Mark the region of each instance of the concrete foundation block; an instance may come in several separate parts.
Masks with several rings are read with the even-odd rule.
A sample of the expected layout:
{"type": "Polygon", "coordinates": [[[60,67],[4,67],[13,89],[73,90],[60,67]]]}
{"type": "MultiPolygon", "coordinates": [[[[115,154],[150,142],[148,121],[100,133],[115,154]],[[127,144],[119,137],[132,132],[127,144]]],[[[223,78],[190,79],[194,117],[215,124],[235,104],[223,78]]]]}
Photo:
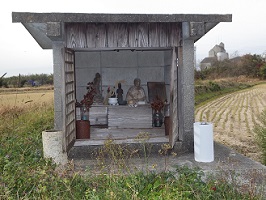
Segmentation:
{"type": "Polygon", "coordinates": [[[63,165],[67,164],[68,159],[67,158],[67,153],[65,152],[63,152],[62,144],[63,140],[63,133],[62,131],[52,130],[47,130],[42,132],[42,136],[43,148],[44,158],[52,158],[52,161],[57,164],[59,165],[63,165]]]}

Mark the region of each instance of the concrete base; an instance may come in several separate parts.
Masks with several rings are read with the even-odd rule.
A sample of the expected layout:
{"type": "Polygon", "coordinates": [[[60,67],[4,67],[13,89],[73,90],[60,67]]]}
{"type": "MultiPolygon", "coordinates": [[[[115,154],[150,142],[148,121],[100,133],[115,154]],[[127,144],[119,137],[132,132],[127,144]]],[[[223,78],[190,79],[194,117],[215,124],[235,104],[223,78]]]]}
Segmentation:
{"type": "Polygon", "coordinates": [[[52,158],[53,162],[59,165],[64,165],[68,162],[67,155],[66,153],[63,153],[62,144],[63,139],[63,135],[62,131],[50,130],[48,131],[43,131],[42,134],[43,148],[44,158],[52,158]]]}
{"type": "Polygon", "coordinates": [[[100,151],[104,151],[109,148],[110,148],[110,144],[114,146],[111,148],[120,149],[118,148],[123,149],[123,156],[126,157],[141,157],[149,155],[158,155],[160,150],[162,149],[162,145],[168,145],[170,140],[166,137],[158,137],[156,138],[150,138],[146,140],[145,138],[133,139],[113,140],[77,140],[74,145],[71,149],[68,154],[68,158],[76,160],[77,159],[96,159],[100,151]]]}
{"type": "Polygon", "coordinates": [[[75,165],[75,169],[86,176],[86,173],[92,174],[111,173],[121,173],[121,163],[125,164],[124,169],[124,173],[142,171],[146,172],[149,171],[153,171],[157,172],[170,171],[175,172],[178,166],[187,166],[190,168],[200,168],[205,174],[205,178],[210,175],[216,176],[218,178],[228,179],[229,182],[235,181],[239,188],[250,187],[250,185],[256,187],[256,191],[260,191],[266,198],[266,166],[263,165],[231,150],[223,145],[214,142],[214,161],[209,163],[195,162],[194,153],[184,153],[174,156],[170,154],[164,155],[166,154],[155,153],[144,156],[134,157],[125,157],[116,160],[98,157],[97,159],[72,157],[75,165]],[[234,181],[233,178],[237,178],[234,181]]]}

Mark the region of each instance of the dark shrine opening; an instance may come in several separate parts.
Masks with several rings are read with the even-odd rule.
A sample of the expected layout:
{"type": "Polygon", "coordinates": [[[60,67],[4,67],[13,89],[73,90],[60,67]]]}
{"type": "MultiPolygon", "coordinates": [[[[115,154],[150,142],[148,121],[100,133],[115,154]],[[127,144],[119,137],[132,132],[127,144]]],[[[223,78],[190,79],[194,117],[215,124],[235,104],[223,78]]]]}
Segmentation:
{"type": "Polygon", "coordinates": [[[96,74],[100,74],[100,95],[102,99],[100,102],[96,100],[85,113],[82,107],[76,107],[76,130],[77,142],[83,142],[98,144],[109,138],[119,141],[132,143],[137,138],[139,134],[144,133],[149,134],[150,141],[169,142],[169,124],[170,106],[169,104],[170,96],[172,61],[172,49],[166,48],[160,49],[145,48],[141,49],[119,49],[97,50],[74,50],[75,64],[75,79],[76,101],[81,102],[87,92],[88,83],[94,82],[96,74]],[[134,85],[134,79],[140,78],[140,87],[143,88],[146,96],[145,102],[139,102],[138,104],[130,105],[126,98],[127,93],[130,87],[134,85]],[[159,125],[154,123],[155,110],[151,107],[151,103],[156,99],[155,96],[160,98],[164,104],[160,115],[161,124],[159,125]],[[110,94],[113,92],[115,97],[117,97],[118,82],[121,84],[123,103],[113,103],[109,101],[110,94]],[[89,121],[90,126],[81,124],[85,120],[89,121]],[[80,128],[82,132],[86,131],[80,135],[80,128]],[[87,130],[83,130],[82,125],[87,130]]]}

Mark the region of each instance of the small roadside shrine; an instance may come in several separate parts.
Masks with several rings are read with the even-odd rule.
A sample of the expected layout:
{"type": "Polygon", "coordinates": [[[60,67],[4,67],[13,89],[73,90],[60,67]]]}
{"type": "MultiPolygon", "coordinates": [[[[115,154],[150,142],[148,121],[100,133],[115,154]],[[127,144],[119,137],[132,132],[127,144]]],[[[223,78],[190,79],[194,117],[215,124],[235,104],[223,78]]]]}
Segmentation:
{"type": "Polygon", "coordinates": [[[42,13],[12,12],[12,23],[21,23],[43,49],[53,49],[54,85],[54,129],[63,132],[62,143],[63,152],[68,152],[73,145],[88,145],[103,144],[104,140],[111,135],[113,139],[123,143],[132,143],[137,135],[141,132],[150,132],[149,142],[169,142],[172,148],[181,149],[187,151],[193,151],[194,96],[194,43],[220,22],[232,22],[232,15],[175,14],[101,14],[79,13],[42,13]],[[98,93],[103,100],[92,104],[87,115],[87,119],[90,123],[88,127],[90,135],[86,140],[77,138],[78,121],[82,121],[80,110],[76,102],[81,102],[87,91],[88,83],[94,84],[99,77],[98,93]],[[117,91],[119,83],[121,89],[119,94],[125,101],[126,93],[133,84],[136,77],[141,81],[141,86],[146,94],[146,102],[136,106],[128,106],[124,100],[120,105],[105,102],[111,90],[117,91]],[[153,119],[154,110],[150,105],[158,95],[165,105],[166,111],[162,113],[163,117],[161,126],[155,126],[153,119]]]}

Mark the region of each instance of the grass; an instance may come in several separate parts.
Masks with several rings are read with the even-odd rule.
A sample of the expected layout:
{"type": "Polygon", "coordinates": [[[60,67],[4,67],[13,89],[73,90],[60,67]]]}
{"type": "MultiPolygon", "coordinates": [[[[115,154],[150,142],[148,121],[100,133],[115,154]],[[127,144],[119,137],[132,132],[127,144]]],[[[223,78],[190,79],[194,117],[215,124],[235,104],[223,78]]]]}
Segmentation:
{"type": "Polygon", "coordinates": [[[196,106],[200,106],[220,97],[224,96],[226,94],[232,93],[241,90],[246,89],[258,84],[262,84],[266,82],[254,79],[246,79],[240,78],[242,79],[232,78],[226,78],[228,79],[224,79],[214,80],[213,81],[207,80],[203,81],[197,80],[195,82],[195,104],[196,106]]]}
{"type": "MultiPolygon", "coordinates": [[[[41,132],[44,130],[53,128],[53,108],[51,103],[43,103],[29,104],[24,106],[2,107],[2,114],[0,118],[0,199],[109,199],[187,199],[261,199],[246,190],[245,194],[240,192],[234,184],[230,183],[223,178],[204,177],[203,172],[198,169],[189,169],[185,167],[176,167],[176,172],[171,172],[165,171],[161,173],[155,173],[150,171],[142,172],[137,171],[126,174],[122,173],[115,173],[111,174],[103,173],[99,175],[91,174],[88,170],[89,176],[82,176],[75,171],[73,163],[69,162],[69,164],[60,170],[48,159],[43,159],[41,132]]],[[[103,147],[102,152],[114,162],[113,165],[118,165],[125,168],[126,162],[121,162],[121,148],[116,148],[109,142],[103,147]]],[[[163,147],[161,153],[165,154],[167,147],[163,147]]]]}
{"type": "Polygon", "coordinates": [[[46,104],[42,104],[42,106],[35,105],[30,107],[14,107],[10,109],[10,107],[2,108],[2,114],[0,118],[1,123],[0,130],[0,141],[1,145],[0,158],[0,169],[1,173],[0,182],[0,195],[1,193],[0,199],[4,199],[8,197],[12,198],[26,196],[22,194],[27,194],[32,192],[33,188],[41,184],[42,180],[40,176],[47,169],[47,162],[42,158],[42,154],[41,131],[52,127],[53,121],[53,109],[46,104]],[[39,179],[41,183],[38,183],[39,179]]]}

